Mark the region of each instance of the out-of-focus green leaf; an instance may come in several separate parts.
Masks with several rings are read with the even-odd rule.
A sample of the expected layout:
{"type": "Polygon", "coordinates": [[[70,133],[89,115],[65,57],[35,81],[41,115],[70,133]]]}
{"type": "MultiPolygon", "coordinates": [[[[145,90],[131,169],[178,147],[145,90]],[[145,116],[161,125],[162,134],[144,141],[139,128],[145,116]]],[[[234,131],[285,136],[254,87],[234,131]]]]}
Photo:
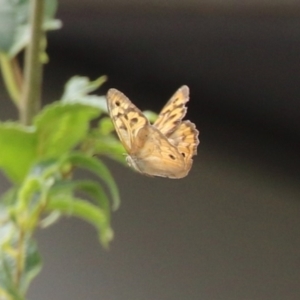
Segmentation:
{"type": "Polygon", "coordinates": [[[158,115],[154,112],[153,111],[145,110],[147,111],[143,111],[143,113],[146,117],[151,123],[154,123],[157,118],[158,115]]]}
{"type": "Polygon", "coordinates": [[[0,299],[4,299],[21,300],[23,299],[20,294],[15,284],[15,277],[16,271],[15,250],[16,241],[18,237],[18,230],[15,225],[16,224],[9,219],[9,213],[4,205],[0,205],[0,299]]]}
{"type": "Polygon", "coordinates": [[[17,22],[15,7],[15,5],[14,1],[8,0],[0,0],[0,51],[6,53],[8,52],[14,41],[14,36],[16,32],[17,22]]]}
{"type": "Polygon", "coordinates": [[[56,0],[45,0],[45,4],[44,11],[45,19],[48,20],[53,20],[54,17],[56,13],[58,5],[58,1],[56,0]]]}
{"type": "Polygon", "coordinates": [[[36,152],[36,137],[33,128],[26,127],[15,123],[0,123],[0,167],[7,176],[14,182],[18,183],[22,181],[36,157],[35,158],[36,152]]]}
{"type": "Polygon", "coordinates": [[[52,187],[50,196],[59,195],[66,195],[70,196],[75,192],[81,191],[92,197],[96,204],[107,214],[107,218],[109,219],[109,200],[100,184],[94,181],[88,180],[74,180],[70,181],[63,181],[59,182],[52,187]]]}
{"type": "Polygon", "coordinates": [[[62,101],[66,103],[79,103],[87,105],[96,107],[101,111],[107,112],[107,108],[106,101],[105,97],[101,96],[91,95],[88,94],[98,89],[107,79],[107,76],[102,76],[97,79],[93,81],[90,81],[89,78],[85,77],[78,76],[74,76],[66,83],[64,92],[61,98],[62,101]]]}
{"type": "MultiPolygon", "coordinates": [[[[13,186],[13,187],[9,189],[0,196],[0,202],[4,203],[6,205],[12,205],[16,201],[18,189],[16,186],[13,186]]],[[[1,205],[0,207],[0,219],[1,217],[1,205]]]]}
{"type": "MultiPolygon", "coordinates": [[[[14,239],[14,235],[16,235],[16,230],[15,225],[14,223],[10,221],[10,214],[6,206],[1,203],[0,204],[0,249],[1,249],[0,253],[2,253],[6,246],[6,245],[10,243],[10,241],[14,239]]],[[[1,276],[1,271],[0,274],[1,276]]]]}
{"type": "Polygon", "coordinates": [[[100,240],[103,246],[107,247],[109,242],[113,239],[113,232],[109,224],[106,213],[101,209],[93,204],[81,199],[71,197],[61,196],[59,197],[51,197],[46,209],[50,211],[58,211],[65,215],[70,215],[78,217],[92,224],[98,230],[99,234],[100,240]]]}
{"type": "MultiPolygon", "coordinates": [[[[28,43],[30,38],[30,29],[29,24],[24,24],[26,25],[20,25],[17,29],[15,35],[15,41],[11,46],[8,53],[9,56],[12,57],[16,56],[21,50],[25,48],[25,47],[28,43]]],[[[63,26],[60,20],[46,20],[43,25],[43,29],[46,31],[55,30],[59,29],[63,26]]]]}
{"type": "MultiPolygon", "coordinates": [[[[14,1],[10,0],[0,0],[0,52],[3,52],[7,54],[11,57],[13,57],[21,50],[26,46],[28,42],[30,37],[29,32],[29,10],[30,0],[18,0],[14,1]]],[[[60,21],[53,19],[55,13],[57,9],[57,0],[45,0],[44,14],[45,18],[43,26],[43,30],[50,30],[57,29],[61,27],[60,21]]]]}
{"type": "Polygon", "coordinates": [[[32,240],[32,238],[28,238],[25,244],[25,261],[24,272],[22,273],[21,284],[21,289],[22,293],[25,293],[30,283],[35,276],[40,272],[42,265],[42,263],[40,255],[39,255],[35,241],[32,240]]]}
{"type": "Polygon", "coordinates": [[[126,151],[119,139],[115,137],[116,136],[110,133],[115,130],[113,123],[109,117],[103,117],[99,122],[97,128],[91,130],[91,131],[84,143],[84,148],[91,148],[90,152],[94,154],[100,155],[104,155],[125,165],[126,165],[125,160],[126,151]]]}
{"type": "Polygon", "coordinates": [[[9,256],[5,255],[4,253],[0,251],[0,271],[1,269],[0,276],[0,299],[17,300],[24,300],[24,299],[20,294],[17,287],[15,286],[14,279],[12,273],[14,271],[14,267],[12,265],[12,261],[9,256]]]}
{"type": "Polygon", "coordinates": [[[64,162],[63,164],[64,158],[56,160],[52,159],[41,161],[33,165],[30,171],[23,181],[22,185],[18,189],[16,197],[17,199],[16,205],[10,208],[10,214],[14,219],[16,224],[28,232],[33,231],[36,227],[36,225],[39,221],[41,212],[48,201],[49,194],[55,183],[63,180],[63,176],[61,172],[64,162]]]}
{"type": "Polygon", "coordinates": [[[54,184],[56,180],[61,180],[62,177],[60,171],[61,166],[58,159],[58,161],[52,159],[47,161],[41,161],[34,164],[21,184],[18,188],[17,192],[9,197],[6,197],[10,202],[16,204],[10,206],[10,215],[14,220],[16,224],[26,232],[30,232],[34,231],[39,220],[41,212],[47,201],[49,191],[54,184]]]}
{"type": "Polygon", "coordinates": [[[106,166],[99,160],[93,157],[89,157],[85,155],[78,152],[78,153],[73,152],[67,159],[69,161],[74,165],[88,170],[92,172],[98,176],[105,182],[109,189],[113,200],[112,205],[113,210],[115,210],[119,207],[120,203],[120,199],[118,189],[116,184],[110,172],[106,166]]]}
{"type": "Polygon", "coordinates": [[[30,170],[29,174],[27,175],[31,178],[35,178],[34,177],[42,180],[46,180],[49,176],[56,176],[60,169],[61,165],[61,164],[60,160],[55,159],[51,158],[52,159],[47,159],[41,160],[34,164],[30,170]]]}
{"type": "Polygon", "coordinates": [[[110,118],[111,117],[102,117],[98,124],[98,130],[101,135],[105,135],[104,136],[109,134],[115,130],[113,123],[110,118]]]}
{"type": "Polygon", "coordinates": [[[61,213],[58,211],[53,211],[44,218],[41,220],[40,220],[39,224],[40,228],[42,228],[43,229],[48,227],[59,221],[61,217],[61,213]]]}
{"type": "Polygon", "coordinates": [[[36,246],[30,235],[26,235],[25,232],[22,239],[23,243],[19,249],[18,244],[20,241],[20,233],[14,222],[10,220],[8,210],[3,204],[0,207],[0,299],[19,299],[23,299],[22,295],[24,294],[30,282],[37,274],[41,268],[41,260],[36,248],[36,246]],[[17,262],[18,257],[24,258],[24,270],[20,273],[20,277],[18,279],[18,284],[16,284],[16,275],[20,266],[17,262]],[[2,294],[6,294],[8,297],[2,298],[2,294]]]}
{"type": "Polygon", "coordinates": [[[18,196],[18,202],[16,206],[11,211],[11,212],[16,214],[16,218],[18,218],[23,221],[24,219],[24,214],[27,214],[35,208],[35,207],[40,204],[35,201],[33,203],[32,199],[36,200],[42,198],[40,197],[35,197],[35,195],[40,194],[42,191],[42,180],[39,179],[41,178],[35,177],[27,176],[23,182],[21,187],[19,188],[17,198],[18,196]]]}
{"type": "Polygon", "coordinates": [[[35,118],[34,123],[37,133],[37,155],[41,158],[45,159],[46,158],[57,157],[64,154],[72,148],[79,142],[82,140],[89,128],[89,121],[98,116],[99,110],[93,107],[79,104],[64,104],[57,102],[44,108],[42,112],[35,118]]]}
{"type": "Polygon", "coordinates": [[[127,165],[126,160],[125,162],[126,151],[120,141],[112,136],[108,136],[96,138],[93,140],[94,154],[103,155],[107,156],[123,164],[123,165],[127,165]]]}

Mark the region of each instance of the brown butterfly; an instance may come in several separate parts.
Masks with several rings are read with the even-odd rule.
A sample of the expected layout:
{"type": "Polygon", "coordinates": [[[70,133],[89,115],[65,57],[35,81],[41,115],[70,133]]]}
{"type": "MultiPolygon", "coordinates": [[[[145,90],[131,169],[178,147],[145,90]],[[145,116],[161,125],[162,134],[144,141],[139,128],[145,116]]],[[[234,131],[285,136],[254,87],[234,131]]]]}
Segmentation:
{"type": "Polygon", "coordinates": [[[107,94],[107,98],[108,110],[120,140],[129,155],[126,158],[127,163],[133,168],[140,173],[152,176],[158,176],[170,178],[181,178],[186,176],[190,170],[193,162],[192,157],[197,154],[197,147],[199,143],[198,137],[199,133],[194,124],[188,120],[182,121],[186,113],[187,109],[185,105],[189,98],[189,88],[186,86],[181,86],[166,104],[158,116],[157,120],[152,125],[145,116],[124,94],[115,89],[110,89],[107,94]]]}

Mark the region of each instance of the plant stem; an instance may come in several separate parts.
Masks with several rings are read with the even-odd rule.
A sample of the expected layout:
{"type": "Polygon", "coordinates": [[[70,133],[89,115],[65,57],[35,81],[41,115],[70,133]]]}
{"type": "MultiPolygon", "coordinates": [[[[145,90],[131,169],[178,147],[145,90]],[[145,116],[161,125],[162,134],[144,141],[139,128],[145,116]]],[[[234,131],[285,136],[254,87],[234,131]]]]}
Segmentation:
{"type": "Polygon", "coordinates": [[[41,104],[40,104],[42,76],[42,64],[40,58],[41,43],[43,31],[42,28],[43,17],[44,7],[44,0],[31,0],[30,9],[30,22],[31,26],[30,33],[31,38],[27,47],[25,55],[24,80],[23,92],[19,108],[19,113],[21,122],[26,125],[30,125],[32,121],[32,118],[36,115],[40,108],[41,104]]]}

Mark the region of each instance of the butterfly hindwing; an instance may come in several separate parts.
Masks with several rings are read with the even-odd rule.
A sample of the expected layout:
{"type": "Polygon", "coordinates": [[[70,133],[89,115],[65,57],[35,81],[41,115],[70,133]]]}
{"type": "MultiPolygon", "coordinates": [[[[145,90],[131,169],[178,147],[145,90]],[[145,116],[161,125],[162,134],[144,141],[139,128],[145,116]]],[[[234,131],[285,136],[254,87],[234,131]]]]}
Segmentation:
{"type": "Polygon", "coordinates": [[[135,159],[139,167],[139,171],[145,174],[164,177],[173,178],[180,178],[185,176],[186,174],[185,162],[183,157],[175,146],[171,144],[169,140],[159,131],[153,126],[149,125],[147,129],[147,137],[144,142],[144,146],[140,150],[133,159],[135,159]]]}
{"type": "Polygon", "coordinates": [[[197,147],[199,143],[198,134],[199,136],[199,131],[196,129],[195,124],[189,121],[182,121],[168,138],[169,141],[178,149],[179,153],[183,156],[186,163],[187,164],[192,161],[192,157],[197,154],[197,147]]]}

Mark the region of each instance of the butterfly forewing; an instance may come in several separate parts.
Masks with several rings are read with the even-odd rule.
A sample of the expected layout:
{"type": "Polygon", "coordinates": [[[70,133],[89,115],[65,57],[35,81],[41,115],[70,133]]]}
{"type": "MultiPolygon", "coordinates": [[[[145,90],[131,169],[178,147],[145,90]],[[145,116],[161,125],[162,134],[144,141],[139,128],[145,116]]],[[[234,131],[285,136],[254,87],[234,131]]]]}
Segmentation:
{"type": "Polygon", "coordinates": [[[186,113],[187,109],[185,105],[189,100],[189,89],[187,86],[183,86],[178,89],[163,108],[153,125],[163,134],[167,136],[172,133],[175,128],[179,124],[186,113]]]}
{"type": "Polygon", "coordinates": [[[110,89],[107,94],[108,109],[118,135],[125,148],[128,153],[130,153],[137,142],[135,140],[137,136],[138,131],[145,126],[149,124],[149,122],[143,114],[124,94],[119,91],[115,89],[110,89]]]}

